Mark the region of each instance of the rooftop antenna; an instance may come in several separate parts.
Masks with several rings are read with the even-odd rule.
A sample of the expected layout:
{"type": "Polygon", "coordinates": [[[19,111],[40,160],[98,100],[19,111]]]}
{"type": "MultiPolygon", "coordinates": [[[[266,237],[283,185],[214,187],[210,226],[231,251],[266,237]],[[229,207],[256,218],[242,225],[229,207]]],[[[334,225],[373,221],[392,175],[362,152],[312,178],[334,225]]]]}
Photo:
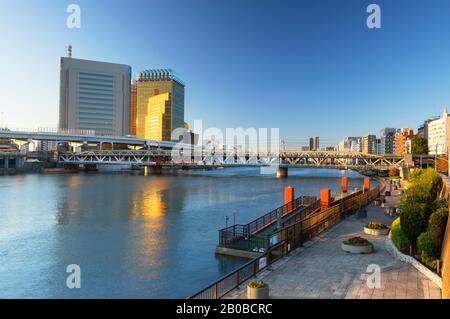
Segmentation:
{"type": "Polygon", "coordinates": [[[72,44],[71,46],[70,44],[66,46],[66,53],[68,58],[72,58],[72,44]]]}

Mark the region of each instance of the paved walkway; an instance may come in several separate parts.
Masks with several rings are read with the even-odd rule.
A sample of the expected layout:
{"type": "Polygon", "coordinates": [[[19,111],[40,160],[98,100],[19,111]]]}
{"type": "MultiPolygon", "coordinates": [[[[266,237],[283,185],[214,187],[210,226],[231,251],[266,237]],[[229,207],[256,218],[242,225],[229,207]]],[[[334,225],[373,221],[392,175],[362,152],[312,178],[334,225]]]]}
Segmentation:
{"type": "MultiPolygon", "coordinates": [[[[362,228],[370,221],[376,220],[389,225],[394,218],[382,214],[385,209],[377,206],[368,206],[368,218],[350,217],[289,255],[289,256],[275,263],[267,270],[258,275],[258,279],[262,279],[269,284],[271,298],[339,298],[362,298],[367,299],[396,298],[400,299],[409,298],[441,298],[440,288],[419,272],[411,265],[400,261],[390,255],[385,246],[387,237],[371,237],[364,234],[362,228]],[[343,240],[355,236],[360,236],[368,239],[374,244],[375,252],[371,254],[363,255],[348,254],[341,250],[340,245],[343,240]],[[366,279],[368,275],[367,267],[372,264],[378,264],[381,269],[381,288],[368,288],[366,279]]],[[[225,297],[229,298],[245,298],[245,285],[243,289],[233,291],[225,297]]],[[[394,206],[400,196],[395,190],[392,196],[387,198],[387,205],[394,206]]]]}

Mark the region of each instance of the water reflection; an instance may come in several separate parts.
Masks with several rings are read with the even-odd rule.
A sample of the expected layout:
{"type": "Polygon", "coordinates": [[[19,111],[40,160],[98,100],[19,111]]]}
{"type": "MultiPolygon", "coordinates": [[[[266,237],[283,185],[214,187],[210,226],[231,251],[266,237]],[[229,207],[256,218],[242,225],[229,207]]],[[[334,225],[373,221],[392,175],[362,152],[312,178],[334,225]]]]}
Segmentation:
{"type": "MultiPolygon", "coordinates": [[[[322,187],[330,187],[334,192],[340,188],[340,172],[332,172],[328,175],[321,171],[318,176],[300,171],[291,170],[289,179],[276,179],[272,177],[259,175],[259,169],[238,169],[205,172],[188,172],[176,175],[145,176],[124,174],[33,175],[19,176],[0,177],[0,195],[8,200],[0,201],[0,297],[60,297],[83,298],[99,297],[162,298],[184,298],[242,264],[245,260],[214,255],[218,229],[224,227],[226,214],[231,217],[234,210],[238,210],[237,223],[246,223],[280,205],[283,201],[283,188],[288,185],[295,187],[296,195],[317,195],[322,187]],[[82,290],[66,288],[66,266],[73,263],[80,265],[83,276],[82,290]]],[[[359,176],[348,176],[355,178],[350,180],[349,187],[363,185],[359,176]]]]}

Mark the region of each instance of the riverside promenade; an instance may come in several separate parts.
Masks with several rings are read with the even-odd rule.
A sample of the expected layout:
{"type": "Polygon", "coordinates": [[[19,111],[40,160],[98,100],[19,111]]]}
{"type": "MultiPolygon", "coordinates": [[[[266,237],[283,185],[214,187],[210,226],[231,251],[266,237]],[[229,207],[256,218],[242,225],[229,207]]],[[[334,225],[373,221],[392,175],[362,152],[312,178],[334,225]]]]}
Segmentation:
{"type": "MultiPolygon", "coordinates": [[[[383,214],[385,209],[378,206],[367,206],[367,218],[359,218],[355,216],[348,218],[316,238],[308,242],[302,247],[288,256],[270,266],[270,268],[257,275],[257,280],[263,280],[269,284],[271,298],[281,298],[285,299],[300,298],[363,299],[441,299],[441,289],[411,265],[397,259],[390,254],[386,247],[387,236],[379,237],[374,237],[364,234],[363,227],[371,221],[377,221],[390,225],[395,218],[383,214]],[[355,254],[349,254],[341,250],[340,246],[342,241],[355,235],[369,239],[374,245],[374,253],[365,255],[355,254]],[[373,272],[367,273],[367,267],[372,264],[380,265],[381,271],[381,288],[369,288],[366,283],[367,276],[373,272]]],[[[241,289],[236,289],[228,294],[223,298],[240,299],[246,299],[246,286],[242,284],[241,289]]],[[[392,196],[386,198],[386,206],[394,207],[400,198],[399,191],[393,191],[392,196]]]]}

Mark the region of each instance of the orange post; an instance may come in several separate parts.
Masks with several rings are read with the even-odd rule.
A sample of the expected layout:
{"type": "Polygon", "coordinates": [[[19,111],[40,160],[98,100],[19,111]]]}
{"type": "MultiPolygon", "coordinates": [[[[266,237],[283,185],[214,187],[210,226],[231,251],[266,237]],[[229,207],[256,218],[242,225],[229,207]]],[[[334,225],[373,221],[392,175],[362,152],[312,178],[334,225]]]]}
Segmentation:
{"type": "Polygon", "coordinates": [[[320,193],[321,203],[321,210],[324,210],[330,207],[331,199],[331,190],[329,189],[322,189],[320,193]]]}
{"type": "Polygon", "coordinates": [[[370,180],[369,178],[365,178],[364,181],[364,191],[369,191],[370,189],[370,180]]]}
{"type": "Polygon", "coordinates": [[[342,177],[342,192],[346,193],[347,191],[348,193],[348,178],[346,177],[342,177]]]}
{"type": "Polygon", "coordinates": [[[295,191],[293,187],[290,186],[286,187],[285,188],[284,197],[284,201],[285,205],[289,204],[290,203],[287,208],[288,212],[292,210],[293,208],[293,204],[291,202],[295,201],[294,200],[294,193],[295,191]]]}

